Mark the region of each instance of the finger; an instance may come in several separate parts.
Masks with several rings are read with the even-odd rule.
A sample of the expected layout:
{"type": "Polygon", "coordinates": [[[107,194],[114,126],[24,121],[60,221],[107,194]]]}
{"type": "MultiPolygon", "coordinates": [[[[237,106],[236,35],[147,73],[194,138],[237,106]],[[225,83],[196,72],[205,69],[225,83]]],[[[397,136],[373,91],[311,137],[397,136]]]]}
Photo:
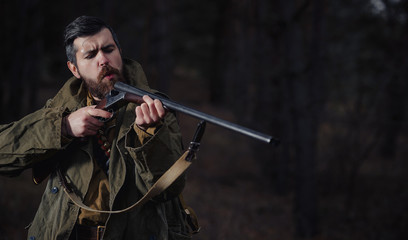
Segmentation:
{"type": "Polygon", "coordinates": [[[112,117],[112,113],[109,112],[101,109],[98,109],[90,107],[87,111],[89,115],[94,116],[92,117],[97,117],[108,118],[112,117]]]}
{"type": "Polygon", "coordinates": [[[163,106],[161,101],[157,99],[154,100],[155,107],[159,117],[161,118],[165,118],[164,117],[166,113],[166,111],[163,106]]]}
{"type": "Polygon", "coordinates": [[[149,105],[151,105],[153,103],[153,99],[147,95],[145,95],[141,98],[143,98],[144,102],[148,104],[149,105]]]}
{"type": "Polygon", "coordinates": [[[156,99],[154,100],[148,96],[146,95],[144,96],[143,97],[143,98],[147,105],[148,103],[150,113],[149,115],[152,121],[155,122],[159,121],[164,115],[164,110],[160,101],[156,99]],[[160,109],[160,114],[159,111],[158,106],[160,109]]]}
{"type": "Polygon", "coordinates": [[[80,132],[79,137],[83,137],[96,135],[96,132],[94,131],[92,131],[88,129],[84,130],[81,134],[80,132]]]}
{"type": "Polygon", "coordinates": [[[152,121],[153,122],[157,122],[160,118],[159,116],[154,102],[152,102],[150,106],[149,104],[150,117],[152,121]]]}
{"type": "Polygon", "coordinates": [[[137,106],[135,110],[136,114],[136,119],[135,121],[137,125],[141,126],[143,124],[143,120],[144,116],[143,112],[140,106],[137,106]]]}
{"type": "Polygon", "coordinates": [[[98,130],[93,129],[89,129],[86,131],[90,134],[88,135],[96,135],[98,132],[98,130]]]}
{"type": "Polygon", "coordinates": [[[144,126],[145,125],[150,125],[152,121],[151,117],[151,113],[149,107],[146,103],[144,103],[140,106],[143,113],[144,126]]]}
{"type": "Polygon", "coordinates": [[[85,119],[85,127],[88,128],[98,129],[102,127],[104,124],[103,122],[98,120],[98,119],[91,115],[88,115],[85,119]]]}
{"type": "MultiPolygon", "coordinates": [[[[101,129],[102,126],[95,125],[91,123],[88,123],[85,127],[85,129],[95,132],[96,132],[100,129],[101,129]]],[[[101,121],[97,121],[98,123],[101,121]]]]}

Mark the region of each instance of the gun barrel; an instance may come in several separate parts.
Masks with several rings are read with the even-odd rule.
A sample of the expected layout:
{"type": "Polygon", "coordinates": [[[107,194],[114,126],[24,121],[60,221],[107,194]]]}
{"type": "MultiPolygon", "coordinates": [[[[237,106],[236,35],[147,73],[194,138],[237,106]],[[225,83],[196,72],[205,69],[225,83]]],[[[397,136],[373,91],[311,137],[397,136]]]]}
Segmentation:
{"type": "Polygon", "coordinates": [[[121,82],[117,82],[114,86],[116,90],[140,96],[147,95],[153,99],[157,99],[161,101],[163,105],[169,109],[177,111],[197,118],[211,123],[242,134],[256,139],[262,141],[266,143],[271,143],[278,144],[279,140],[268,135],[230,122],[216,117],[196,110],[185,106],[168,99],[135,87],[126,84],[121,82]]]}

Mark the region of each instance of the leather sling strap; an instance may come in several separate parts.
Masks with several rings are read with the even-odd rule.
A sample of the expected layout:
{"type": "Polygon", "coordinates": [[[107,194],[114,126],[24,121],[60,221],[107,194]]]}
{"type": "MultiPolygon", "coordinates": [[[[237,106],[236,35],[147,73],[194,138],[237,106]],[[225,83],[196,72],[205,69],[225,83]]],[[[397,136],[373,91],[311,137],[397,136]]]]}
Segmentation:
{"type": "Polygon", "coordinates": [[[81,199],[68,185],[65,178],[61,172],[59,168],[57,172],[59,176],[60,180],[65,192],[72,201],[78,206],[83,209],[94,212],[103,213],[120,213],[128,211],[142,205],[150,200],[154,197],[158,195],[168,187],[191,165],[191,161],[199,147],[195,149],[190,146],[190,149],[183,154],[155,183],[141,199],[132,205],[124,209],[111,211],[107,210],[99,210],[91,208],[83,203],[81,199]]]}

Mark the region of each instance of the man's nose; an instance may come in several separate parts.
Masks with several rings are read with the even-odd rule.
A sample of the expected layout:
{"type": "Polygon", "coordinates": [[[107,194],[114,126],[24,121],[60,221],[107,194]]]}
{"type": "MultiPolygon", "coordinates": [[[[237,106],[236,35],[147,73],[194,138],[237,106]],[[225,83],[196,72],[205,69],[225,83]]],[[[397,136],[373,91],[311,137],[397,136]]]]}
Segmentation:
{"type": "Polygon", "coordinates": [[[104,66],[108,65],[109,61],[108,57],[101,51],[100,53],[99,51],[98,61],[100,66],[104,66]]]}

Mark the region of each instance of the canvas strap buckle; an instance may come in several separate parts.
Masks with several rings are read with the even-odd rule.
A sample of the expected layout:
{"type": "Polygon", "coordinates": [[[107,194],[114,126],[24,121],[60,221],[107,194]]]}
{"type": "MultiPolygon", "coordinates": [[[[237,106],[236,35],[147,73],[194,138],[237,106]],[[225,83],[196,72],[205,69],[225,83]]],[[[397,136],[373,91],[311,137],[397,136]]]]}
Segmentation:
{"type": "Polygon", "coordinates": [[[104,226],[97,226],[97,240],[103,239],[102,238],[102,237],[104,233],[106,227],[104,226]]]}

